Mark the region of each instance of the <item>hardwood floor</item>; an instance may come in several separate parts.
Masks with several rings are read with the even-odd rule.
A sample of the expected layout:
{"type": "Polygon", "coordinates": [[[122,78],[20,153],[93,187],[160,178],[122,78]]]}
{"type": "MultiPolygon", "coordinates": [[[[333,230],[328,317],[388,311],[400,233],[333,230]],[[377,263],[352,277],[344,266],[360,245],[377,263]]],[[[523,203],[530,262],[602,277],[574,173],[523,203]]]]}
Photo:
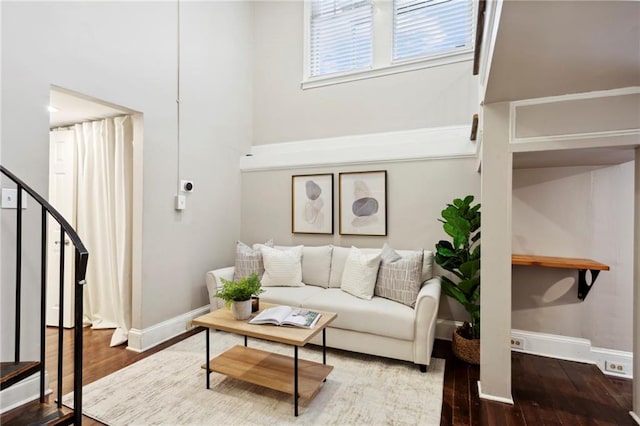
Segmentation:
{"type": "Polygon", "coordinates": [[[450,341],[435,340],[434,356],[446,359],[441,426],[450,425],[598,425],[632,426],[636,425],[629,415],[632,405],[632,380],[607,377],[594,365],[512,352],[512,389],[513,405],[481,400],[478,395],[479,367],[466,364],[452,355],[450,341]]]}
{"type": "MultiPolygon", "coordinates": [[[[450,342],[437,339],[434,350],[434,356],[446,359],[441,425],[485,425],[490,426],[513,425],[610,425],[631,426],[636,425],[628,414],[632,405],[632,381],[605,376],[596,366],[518,353],[512,353],[512,391],[515,405],[505,404],[483,400],[478,397],[477,382],[479,378],[479,367],[469,365],[453,357],[450,342]]],[[[124,345],[113,348],[108,347],[112,331],[86,329],[84,333],[84,384],[90,383],[167,347],[202,330],[196,329],[143,353],[128,352],[124,345]]],[[[52,389],[56,389],[57,378],[55,369],[57,328],[49,328],[47,332],[47,352],[51,354],[47,361],[52,389]]],[[[72,391],[72,361],[63,367],[63,394],[72,391]]],[[[64,330],[65,358],[72,359],[72,330],[64,330]]],[[[102,424],[83,416],[83,424],[93,426],[102,424]]]]}

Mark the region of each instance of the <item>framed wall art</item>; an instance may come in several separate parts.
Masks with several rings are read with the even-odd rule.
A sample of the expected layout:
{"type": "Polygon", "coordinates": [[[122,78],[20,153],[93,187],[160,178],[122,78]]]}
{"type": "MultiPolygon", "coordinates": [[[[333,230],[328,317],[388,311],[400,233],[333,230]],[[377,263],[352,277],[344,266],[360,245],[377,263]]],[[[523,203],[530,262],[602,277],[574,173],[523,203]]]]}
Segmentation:
{"type": "Polygon", "coordinates": [[[387,235],[387,196],[386,192],[387,180],[387,174],[386,170],[380,171],[339,173],[339,234],[344,235],[368,235],[383,236],[387,235]]]}
{"type": "Polygon", "coordinates": [[[333,234],[333,174],[311,174],[309,175],[296,175],[292,176],[292,233],[325,234],[333,234]]]}

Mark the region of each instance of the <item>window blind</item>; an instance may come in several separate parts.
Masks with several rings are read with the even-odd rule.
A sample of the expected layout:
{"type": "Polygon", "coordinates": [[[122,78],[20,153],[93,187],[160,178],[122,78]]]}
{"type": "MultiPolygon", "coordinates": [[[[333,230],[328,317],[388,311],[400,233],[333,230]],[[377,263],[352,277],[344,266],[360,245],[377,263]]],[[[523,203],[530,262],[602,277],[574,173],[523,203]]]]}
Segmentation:
{"type": "Polygon", "coordinates": [[[473,15],[472,0],[394,0],[394,26],[393,33],[394,37],[393,60],[398,61],[421,57],[426,57],[463,50],[472,49],[473,15]]]}
{"type": "Polygon", "coordinates": [[[372,0],[312,0],[310,31],[310,73],[312,77],[367,68],[372,65],[373,15],[372,0]]]}

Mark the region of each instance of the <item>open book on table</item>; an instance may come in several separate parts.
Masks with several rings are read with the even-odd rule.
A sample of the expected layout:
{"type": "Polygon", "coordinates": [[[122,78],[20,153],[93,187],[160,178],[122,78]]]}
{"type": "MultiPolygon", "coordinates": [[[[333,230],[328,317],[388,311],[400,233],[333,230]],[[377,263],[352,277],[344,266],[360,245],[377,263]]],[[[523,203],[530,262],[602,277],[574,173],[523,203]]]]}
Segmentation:
{"type": "Polygon", "coordinates": [[[313,328],[322,314],[302,308],[294,308],[287,306],[277,306],[266,309],[248,322],[251,324],[259,324],[288,325],[306,328],[313,328]]]}

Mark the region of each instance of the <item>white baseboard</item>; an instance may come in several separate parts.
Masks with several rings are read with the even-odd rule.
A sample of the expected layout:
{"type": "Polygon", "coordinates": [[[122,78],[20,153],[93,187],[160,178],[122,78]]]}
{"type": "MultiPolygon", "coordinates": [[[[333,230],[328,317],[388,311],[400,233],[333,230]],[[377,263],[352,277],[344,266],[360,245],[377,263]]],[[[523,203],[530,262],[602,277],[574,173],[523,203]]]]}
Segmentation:
{"type": "Polygon", "coordinates": [[[523,349],[512,349],[514,351],[572,361],[596,364],[603,373],[616,377],[629,378],[633,377],[632,367],[633,361],[633,353],[622,351],[593,347],[590,340],[586,339],[512,329],[511,336],[520,339],[524,342],[523,349]],[[624,366],[622,373],[613,372],[606,369],[606,363],[624,366]]]}
{"type": "Polygon", "coordinates": [[[631,411],[629,413],[633,420],[639,425],[640,425],[640,416],[638,416],[635,412],[631,411]]]}
{"type": "Polygon", "coordinates": [[[505,398],[483,393],[482,390],[480,381],[478,381],[477,384],[479,397],[482,399],[504,403],[512,405],[514,404],[512,397],[505,398]]]}
{"type": "Polygon", "coordinates": [[[210,312],[209,304],[202,307],[141,330],[139,329],[130,329],[128,336],[128,344],[127,349],[136,352],[143,352],[158,345],[195,327],[190,324],[193,319],[210,312]]]}
{"type": "Polygon", "coordinates": [[[436,328],[435,337],[438,339],[450,341],[452,340],[453,333],[455,329],[464,323],[460,321],[447,320],[441,319],[437,319],[436,324],[436,328]]]}
{"type": "MultiPolygon", "coordinates": [[[[36,374],[0,392],[0,414],[4,413],[35,400],[39,399],[40,387],[40,376],[36,374]]],[[[49,377],[47,372],[45,372],[45,395],[49,395],[53,392],[49,388],[49,377]]]]}
{"type": "MultiPolygon", "coordinates": [[[[593,347],[590,340],[551,334],[512,329],[511,337],[519,339],[523,344],[521,349],[512,348],[513,351],[572,361],[594,364],[605,374],[617,377],[632,378],[633,353],[622,351],[593,347]],[[623,368],[621,373],[610,371],[606,368],[607,363],[614,364],[623,368]]],[[[455,321],[438,319],[436,326],[436,338],[451,341],[453,330],[463,323],[455,321]]]]}

